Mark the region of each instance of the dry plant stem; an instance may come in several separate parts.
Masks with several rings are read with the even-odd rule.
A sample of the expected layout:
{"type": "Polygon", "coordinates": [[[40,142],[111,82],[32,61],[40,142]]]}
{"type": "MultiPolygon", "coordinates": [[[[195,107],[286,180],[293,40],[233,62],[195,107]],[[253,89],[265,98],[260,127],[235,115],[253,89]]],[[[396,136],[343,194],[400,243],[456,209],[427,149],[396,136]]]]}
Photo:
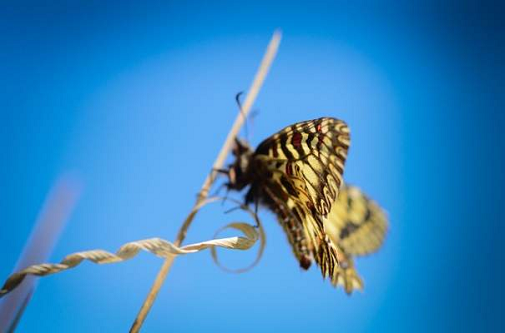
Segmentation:
{"type": "MultiPolygon", "coordinates": [[[[280,42],[281,36],[280,31],[276,31],[273,35],[245,100],[242,107],[242,112],[239,112],[232,127],[220,152],[214,163],[212,170],[205,180],[193,208],[180,229],[174,244],[179,247],[186,236],[187,231],[195,216],[201,203],[207,198],[210,189],[216,177],[216,170],[221,169],[234,141],[250,110],[274,59],[280,42]]],[[[171,267],[175,257],[169,257],[164,262],[152,286],[150,291],[139,312],[129,332],[139,332],[140,329],[171,267]]]]}

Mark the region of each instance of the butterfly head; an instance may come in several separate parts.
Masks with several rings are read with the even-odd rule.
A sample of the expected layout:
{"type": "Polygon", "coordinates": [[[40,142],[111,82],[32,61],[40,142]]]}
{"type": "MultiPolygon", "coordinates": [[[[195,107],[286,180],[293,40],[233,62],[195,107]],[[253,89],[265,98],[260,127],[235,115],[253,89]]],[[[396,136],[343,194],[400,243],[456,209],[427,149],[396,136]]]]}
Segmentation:
{"type": "Polygon", "coordinates": [[[234,146],[232,152],[235,158],[235,160],[229,167],[227,171],[228,181],[225,185],[230,189],[237,190],[241,190],[245,187],[250,184],[252,180],[249,168],[250,161],[252,157],[253,152],[249,145],[243,140],[236,138],[234,146]]]}

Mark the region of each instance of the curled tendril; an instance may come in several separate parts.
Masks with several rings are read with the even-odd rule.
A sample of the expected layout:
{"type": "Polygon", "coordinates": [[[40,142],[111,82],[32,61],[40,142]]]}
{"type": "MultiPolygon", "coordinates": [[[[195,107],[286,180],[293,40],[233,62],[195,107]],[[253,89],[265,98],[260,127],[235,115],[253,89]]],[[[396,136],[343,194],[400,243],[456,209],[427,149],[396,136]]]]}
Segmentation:
{"type": "MultiPolygon", "coordinates": [[[[228,268],[221,264],[219,260],[217,254],[217,250],[215,246],[210,249],[212,258],[218,267],[227,272],[232,273],[243,273],[248,271],[255,267],[260,261],[264,251],[266,244],[266,235],[262,224],[257,214],[246,205],[232,198],[226,198],[228,200],[237,204],[240,209],[246,212],[254,219],[256,224],[255,229],[257,229],[256,234],[260,242],[260,246],[257,253],[255,260],[248,266],[243,268],[237,269],[232,269],[228,268]]],[[[227,229],[231,228],[239,229],[245,233],[246,232],[239,227],[237,228],[237,224],[242,226],[243,225],[251,226],[249,224],[241,223],[232,223],[219,229],[218,229],[214,235],[215,239],[223,231],[227,229]]],[[[216,197],[209,198],[218,200],[220,199],[224,200],[225,198],[216,197]]]]}
{"type": "MultiPolygon", "coordinates": [[[[74,253],[67,256],[58,264],[54,264],[48,263],[33,265],[11,275],[6,281],[0,290],[0,298],[15,289],[24,279],[27,275],[44,276],[57,273],[75,267],[85,260],[98,264],[107,264],[120,262],[128,260],[134,257],[142,250],[146,251],[162,258],[198,252],[210,248],[213,259],[218,266],[226,271],[239,273],[247,271],[256,265],[261,258],[266,243],[264,230],[259,219],[255,213],[246,206],[232,199],[227,199],[239,204],[241,209],[249,213],[256,222],[256,226],[241,222],[233,222],[220,229],[216,232],[216,236],[222,231],[226,229],[234,229],[242,232],[244,237],[239,236],[224,238],[216,238],[206,241],[187,245],[180,247],[170,242],[160,238],[153,238],[131,242],[122,245],[115,254],[104,250],[94,250],[74,253]],[[237,250],[247,250],[254,246],[259,239],[260,241],[260,248],[255,261],[249,266],[243,269],[231,270],[221,265],[217,258],[216,247],[220,247],[237,250]]],[[[201,202],[191,213],[194,214],[206,205],[222,198],[218,197],[212,197],[201,202]]]]}

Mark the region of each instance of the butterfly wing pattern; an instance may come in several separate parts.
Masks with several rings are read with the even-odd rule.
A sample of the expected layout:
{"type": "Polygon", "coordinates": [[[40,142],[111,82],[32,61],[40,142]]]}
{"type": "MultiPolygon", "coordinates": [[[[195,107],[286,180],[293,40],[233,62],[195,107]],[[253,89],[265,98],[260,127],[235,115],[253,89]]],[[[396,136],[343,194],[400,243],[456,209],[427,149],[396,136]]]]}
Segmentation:
{"type": "Polygon", "coordinates": [[[351,293],[353,289],[363,289],[363,282],[355,270],[353,260],[353,256],[362,256],[377,251],[382,244],[387,230],[388,224],[386,216],[383,210],[373,201],[364,194],[359,188],[346,184],[341,187],[339,196],[337,200],[334,204],[327,218],[324,219],[324,225],[325,231],[333,243],[337,244],[343,255],[338,269],[334,276],[333,284],[342,285],[347,293],[351,293]]]}
{"type": "Polygon", "coordinates": [[[384,239],[388,227],[386,215],[380,207],[374,201],[369,198],[358,188],[354,186],[345,185],[342,189],[338,199],[328,218],[325,222],[325,229],[332,240],[340,245],[347,255],[360,256],[372,253],[379,249],[384,239]]]}
{"type": "Polygon", "coordinates": [[[313,259],[321,269],[323,277],[329,277],[333,285],[343,285],[347,293],[351,293],[354,288],[362,288],[363,284],[353,266],[352,255],[361,255],[372,251],[379,247],[383,239],[387,223],[380,208],[354,187],[345,187],[343,180],[343,172],[350,142],[349,129],[343,121],[329,117],[296,123],[287,127],[263,141],[254,152],[244,143],[238,140],[234,150],[235,160],[228,170],[229,181],[227,185],[229,189],[240,190],[249,185],[245,203],[263,204],[275,213],[279,222],[285,231],[294,253],[302,268],[308,269],[313,259]]]}

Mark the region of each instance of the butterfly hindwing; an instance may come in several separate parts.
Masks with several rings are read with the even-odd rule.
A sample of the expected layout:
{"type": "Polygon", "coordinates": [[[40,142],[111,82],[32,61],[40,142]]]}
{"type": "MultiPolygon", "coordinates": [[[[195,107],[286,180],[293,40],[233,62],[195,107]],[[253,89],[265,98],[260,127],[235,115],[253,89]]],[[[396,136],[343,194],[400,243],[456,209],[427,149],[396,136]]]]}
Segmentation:
{"type": "Polygon", "coordinates": [[[340,190],[340,194],[327,217],[323,219],[324,227],[325,231],[332,241],[341,251],[342,255],[339,268],[335,275],[337,279],[331,281],[335,284],[342,285],[347,293],[351,293],[353,289],[363,289],[363,282],[354,267],[353,257],[370,253],[378,249],[381,245],[384,239],[387,228],[387,222],[386,215],[378,205],[367,197],[359,188],[347,185],[343,185],[340,190]]]}
{"type": "Polygon", "coordinates": [[[357,187],[346,185],[342,187],[339,197],[325,222],[325,229],[334,242],[337,242],[348,255],[365,255],[375,251],[382,245],[387,229],[387,219],[385,214],[379,206],[374,201],[370,199],[357,187]]]}

